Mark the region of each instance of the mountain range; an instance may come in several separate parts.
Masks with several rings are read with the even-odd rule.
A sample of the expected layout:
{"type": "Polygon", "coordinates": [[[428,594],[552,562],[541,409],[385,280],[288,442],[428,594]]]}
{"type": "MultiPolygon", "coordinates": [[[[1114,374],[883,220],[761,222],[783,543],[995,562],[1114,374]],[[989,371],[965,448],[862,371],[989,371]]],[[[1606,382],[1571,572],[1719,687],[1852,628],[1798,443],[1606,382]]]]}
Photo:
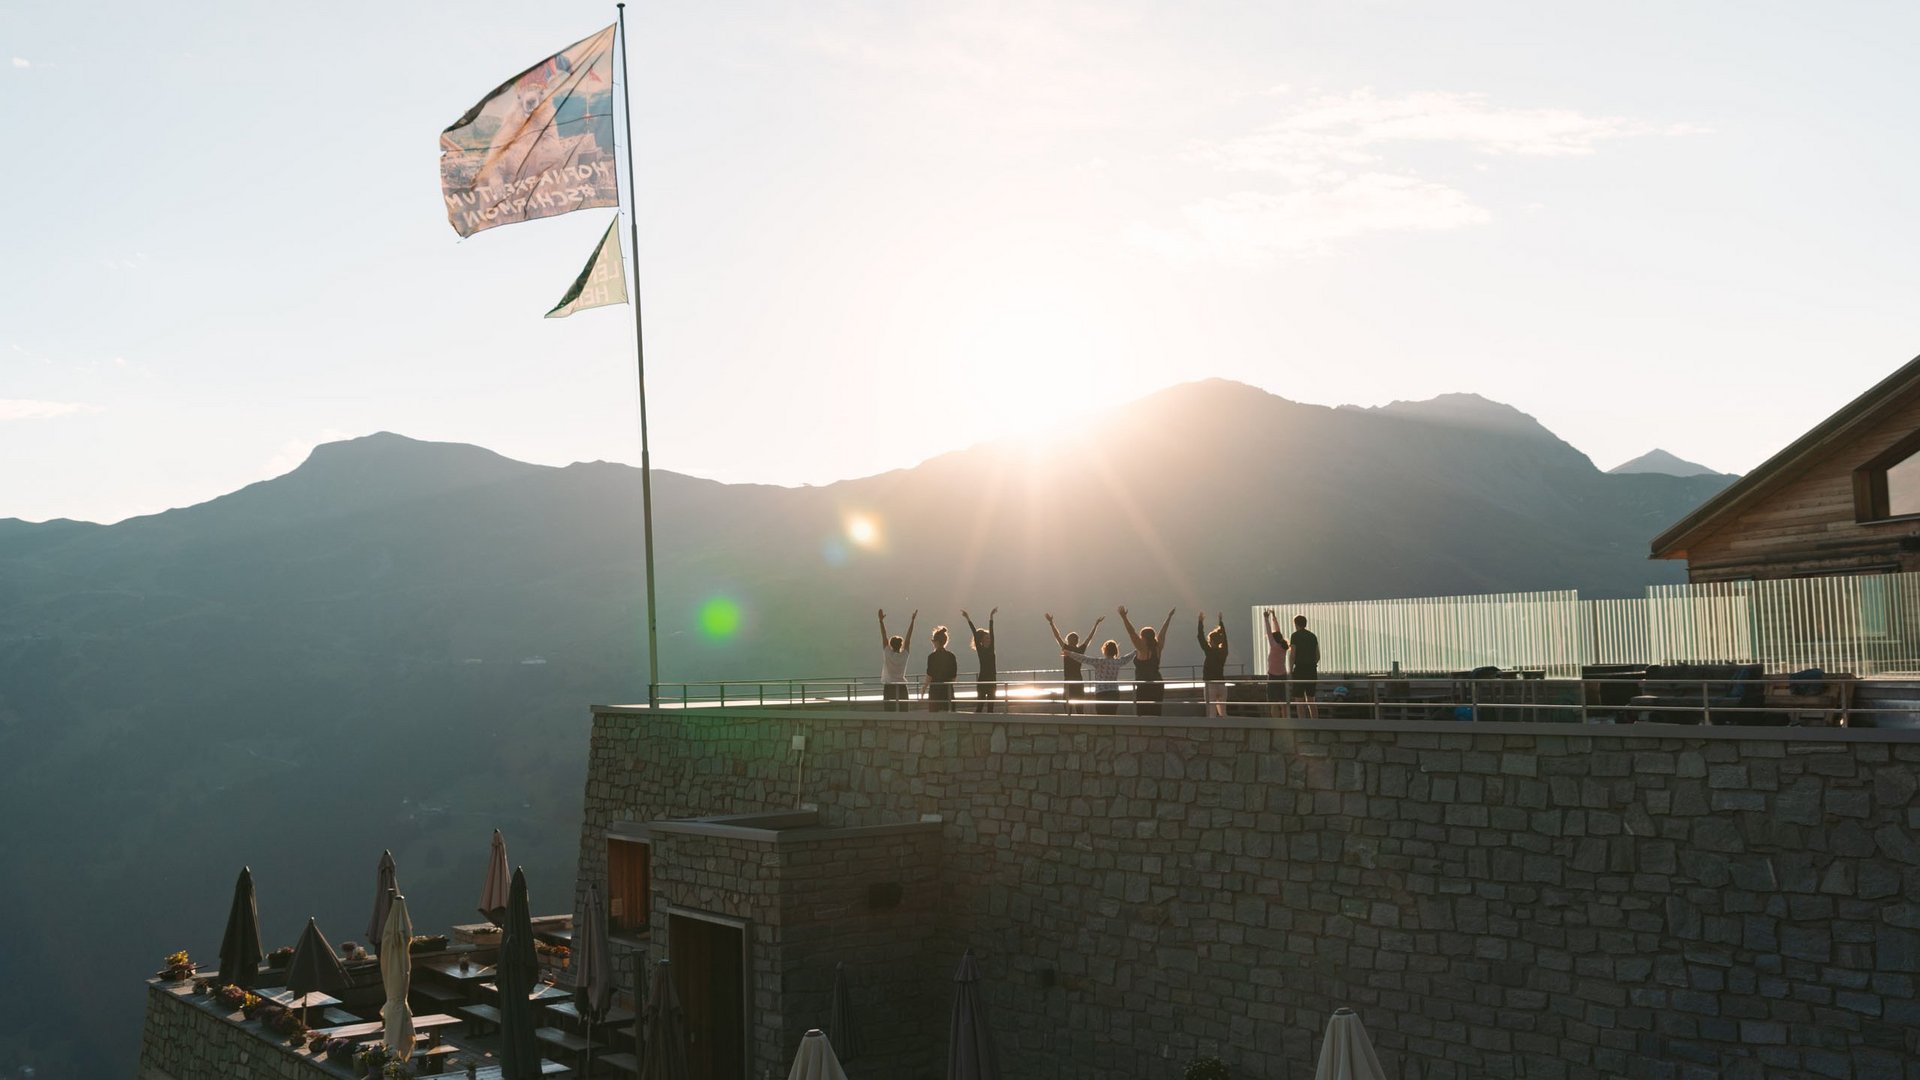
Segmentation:
{"type": "MultiPolygon", "coordinates": [[[[289,942],[309,914],[337,941],[363,938],[381,849],[392,848],[418,926],[472,920],[491,828],[501,827],[542,911],[570,904],[591,703],[644,700],[647,677],[638,471],[614,463],[532,466],[477,448],[383,434],[320,446],[297,470],[203,504],[114,524],[0,521],[0,845],[19,869],[0,878],[0,970],[33,975],[0,982],[0,1076],[31,1063],[42,1078],[123,1073],[137,1048],[142,978],[179,947],[212,965],[235,873],[252,865],[268,947],[289,942]]],[[[1178,607],[1170,662],[1198,660],[1184,629],[1196,612],[1223,612],[1241,650],[1251,604],[1578,587],[1585,596],[1631,595],[1683,572],[1646,559],[1647,540],[1721,487],[1726,476],[1610,475],[1520,411],[1467,394],[1365,409],[1300,405],[1236,383],[1189,383],[1041,436],[983,444],[885,474],[805,489],[721,483],[663,472],[654,476],[662,679],[832,677],[876,670],[874,609],[885,606],[896,631],[919,608],[918,651],[931,627],[997,608],[1002,672],[1054,663],[1043,612],[1076,629],[1122,602],[1154,619],[1178,607]]]]}
{"type": "Polygon", "coordinates": [[[1705,476],[1718,476],[1731,480],[1734,474],[1722,474],[1708,467],[1681,458],[1663,449],[1656,448],[1607,470],[1611,475],[1655,473],[1682,477],[1705,476]]]}

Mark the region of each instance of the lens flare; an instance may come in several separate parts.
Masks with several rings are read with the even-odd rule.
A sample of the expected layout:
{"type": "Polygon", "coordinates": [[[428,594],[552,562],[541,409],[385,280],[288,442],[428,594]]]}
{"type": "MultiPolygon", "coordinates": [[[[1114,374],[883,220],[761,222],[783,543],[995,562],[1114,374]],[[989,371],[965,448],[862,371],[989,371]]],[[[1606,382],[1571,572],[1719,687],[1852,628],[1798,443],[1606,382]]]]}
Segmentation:
{"type": "Polygon", "coordinates": [[[705,601],[699,609],[698,620],[701,633],[711,641],[724,641],[735,635],[739,630],[742,614],[739,605],[732,600],[724,597],[714,597],[705,601]]]}
{"type": "Polygon", "coordinates": [[[852,515],[846,519],[845,528],[847,539],[856,546],[864,548],[872,548],[878,545],[880,538],[880,527],[875,519],[866,515],[852,515]]]}

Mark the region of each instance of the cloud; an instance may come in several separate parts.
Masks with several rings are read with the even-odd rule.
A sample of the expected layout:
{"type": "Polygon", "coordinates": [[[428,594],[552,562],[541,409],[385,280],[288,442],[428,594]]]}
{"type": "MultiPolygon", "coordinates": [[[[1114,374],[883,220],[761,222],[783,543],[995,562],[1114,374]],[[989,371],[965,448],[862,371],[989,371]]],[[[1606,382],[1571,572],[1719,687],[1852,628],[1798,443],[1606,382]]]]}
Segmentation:
{"type": "Polygon", "coordinates": [[[1693,134],[1703,130],[1690,125],[1660,125],[1620,116],[1591,116],[1567,109],[1506,107],[1493,104],[1482,94],[1422,92],[1382,98],[1368,89],[1341,95],[1321,95],[1302,103],[1259,132],[1200,148],[1197,155],[1229,170],[1290,172],[1303,161],[1360,163],[1375,160],[1378,148],[1392,143],[1444,143],[1494,155],[1566,156],[1592,154],[1599,143],[1632,137],[1693,134]]]}
{"type": "Polygon", "coordinates": [[[42,420],[83,413],[93,413],[103,411],[97,406],[83,403],[61,402],[27,399],[0,399],[0,422],[24,420],[42,420]]]}
{"type": "MultiPolygon", "coordinates": [[[[1418,92],[1389,98],[1363,89],[1345,94],[1319,94],[1285,109],[1275,121],[1247,135],[1193,145],[1183,157],[1220,173],[1262,176],[1271,187],[1203,198],[1181,207],[1177,225],[1137,223],[1126,232],[1132,243],[1180,262],[1211,260],[1247,265],[1320,252],[1333,243],[1369,233],[1448,230],[1484,224],[1494,216],[1459,188],[1422,176],[1390,155],[1411,147],[1448,148],[1484,156],[1570,157],[1592,155],[1602,143],[1634,137],[1688,135],[1705,130],[1688,125],[1661,125],[1621,116],[1592,116],[1566,109],[1500,107],[1479,94],[1418,92]]],[[[1485,172],[1484,162],[1465,171],[1485,172]]]]}
{"type": "Polygon", "coordinates": [[[1491,215],[1456,189],[1411,177],[1371,173],[1298,184],[1280,192],[1245,191],[1199,201],[1181,208],[1181,223],[1173,228],[1136,224],[1127,234],[1134,244],[1184,264],[1213,261],[1246,266],[1260,265],[1280,255],[1305,255],[1318,252],[1334,242],[1377,232],[1445,230],[1486,223],[1491,215]]]}
{"type": "Polygon", "coordinates": [[[31,61],[25,58],[16,56],[11,59],[12,66],[17,69],[26,69],[32,66],[31,61]]]}

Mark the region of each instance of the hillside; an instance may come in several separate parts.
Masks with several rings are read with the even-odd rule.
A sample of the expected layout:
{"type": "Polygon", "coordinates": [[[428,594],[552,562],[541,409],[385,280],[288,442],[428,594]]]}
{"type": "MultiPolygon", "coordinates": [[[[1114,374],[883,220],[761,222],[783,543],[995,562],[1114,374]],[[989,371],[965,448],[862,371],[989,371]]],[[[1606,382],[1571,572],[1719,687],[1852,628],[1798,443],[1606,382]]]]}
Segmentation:
{"type": "MultiPolygon", "coordinates": [[[[569,902],[590,703],[644,698],[645,662],[638,472],[620,465],[531,466],[476,448],[379,435],[320,447],[298,470],[198,506],[110,525],[0,521],[0,848],[31,872],[0,877],[0,965],[43,977],[0,985],[0,1011],[21,1021],[0,1035],[0,1075],[30,1061],[45,1075],[106,1075],[127,1068],[139,1033],[139,978],[176,947],[212,961],[234,872],[253,864],[268,944],[287,942],[310,913],[336,941],[361,938],[379,851],[390,846],[420,926],[468,919],[480,888],[489,829],[501,826],[543,910],[569,902]]],[[[1591,596],[1632,594],[1681,570],[1644,559],[1646,540],[1716,490],[1725,479],[1607,474],[1521,412],[1467,394],[1366,410],[1298,405],[1239,384],[1214,381],[1174,387],[1054,437],[986,444],[886,474],[809,489],[724,484],[664,473],[654,477],[664,680],[863,673],[873,666],[873,609],[921,610],[921,630],[999,605],[1003,671],[1050,664],[1043,610],[1077,626],[1123,602],[1145,612],[1223,610],[1238,634],[1252,603],[1571,587],[1591,596]],[[719,639],[699,632],[698,609],[711,598],[732,601],[743,615],[737,633],[719,639]],[[872,548],[846,541],[850,514],[878,524],[872,548]]],[[[1198,658],[1182,633],[1170,661],[1198,658]]]]}

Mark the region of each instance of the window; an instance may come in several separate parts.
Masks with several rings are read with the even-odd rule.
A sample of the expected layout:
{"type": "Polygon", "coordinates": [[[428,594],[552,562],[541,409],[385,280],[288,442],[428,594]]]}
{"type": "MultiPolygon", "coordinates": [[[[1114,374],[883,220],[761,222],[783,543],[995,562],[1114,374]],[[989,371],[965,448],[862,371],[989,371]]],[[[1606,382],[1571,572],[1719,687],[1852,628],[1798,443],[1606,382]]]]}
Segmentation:
{"type": "Polygon", "coordinates": [[[608,837],[607,845],[609,930],[614,933],[639,934],[648,932],[650,916],[650,844],[645,841],[608,837]]]}
{"type": "Polygon", "coordinates": [[[1903,438],[1854,472],[1854,486],[1856,521],[1865,522],[1920,515],[1920,431],[1903,438]]]}

